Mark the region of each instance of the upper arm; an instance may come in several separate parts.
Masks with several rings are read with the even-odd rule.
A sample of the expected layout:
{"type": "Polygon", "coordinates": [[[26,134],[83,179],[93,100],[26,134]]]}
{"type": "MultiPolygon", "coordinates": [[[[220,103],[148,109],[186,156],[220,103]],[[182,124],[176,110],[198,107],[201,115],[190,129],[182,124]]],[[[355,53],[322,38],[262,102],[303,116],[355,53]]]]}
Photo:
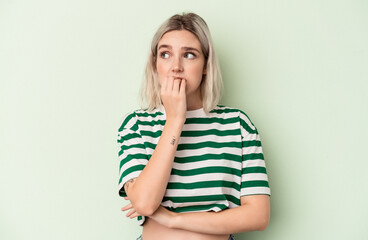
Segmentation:
{"type": "Polygon", "coordinates": [[[241,199],[241,205],[258,205],[263,206],[269,208],[270,203],[270,199],[269,195],[264,195],[259,194],[261,195],[254,195],[242,196],[241,199]]]}
{"type": "Polygon", "coordinates": [[[240,113],[241,140],[242,138],[242,154],[241,187],[241,196],[256,195],[270,195],[270,190],[269,186],[268,179],[261,141],[260,137],[256,128],[247,116],[243,113],[240,113]]]}
{"type": "Polygon", "coordinates": [[[245,196],[241,197],[241,206],[244,207],[252,208],[252,209],[255,213],[254,217],[256,218],[252,219],[256,221],[259,223],[259,230],[264,230],[268,225],[270,217],[270,196],[268,195],[247,195],[249,196],[245,196]]]}
{"type": "Polygon", "coordinates": [[[144,168],[148,161],[148,156],[143,139],[138,128],[137,120],[134,114],[128,114],[123,121],[122,125],[119,129],[117,138],[118,148],[119,170],[119,195],[123,197],[127,197],[126,187],[124,186],[128,186],[128,190],[133,183],[126,184],[133,179],[138,177],[141,172],[144,168]]]}

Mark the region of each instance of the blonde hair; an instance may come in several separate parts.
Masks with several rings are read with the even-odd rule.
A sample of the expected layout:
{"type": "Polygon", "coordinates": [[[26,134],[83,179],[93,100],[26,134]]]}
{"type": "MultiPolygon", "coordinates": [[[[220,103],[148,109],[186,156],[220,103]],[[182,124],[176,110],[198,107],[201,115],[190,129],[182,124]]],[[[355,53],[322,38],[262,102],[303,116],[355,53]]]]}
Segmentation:
{"type": "Polygon", "coordinates": [[[146,66],[144,79],[141,90],[141,102],[142,108],[148,108],[149,111],[161,105],[160,89],[156,67],[157,49],[158,43],[164,34],[170,31],[177,30],[185,30],[189,31],[195,35],[201,43],[202,51],[205,57],[206,62],[205,64],[206,74],[204,75],[200,86],[203,106],[204,111],[207,113],[213,109],[219,102],[222,96],[223,86],[220,68],[218,62],[214,49],[210,32],[206,23],[201,17],[193,13],[184,13],[181,15],[177,14],[171,17],[167,20],[159,27],[152,40],[148,60],[146,66]]]}

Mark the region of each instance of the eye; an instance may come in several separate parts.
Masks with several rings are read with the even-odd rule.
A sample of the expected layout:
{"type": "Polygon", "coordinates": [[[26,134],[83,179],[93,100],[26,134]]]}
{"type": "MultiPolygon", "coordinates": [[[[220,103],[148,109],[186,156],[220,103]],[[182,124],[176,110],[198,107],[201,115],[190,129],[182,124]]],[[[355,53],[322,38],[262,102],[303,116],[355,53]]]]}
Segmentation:
{"type": "Polygon", "coordinates": [[[169,57],[169,53],[167,52],[161,52],[160,55],[161,58],[166,59],[169,57]]]}
{"type": "Polygon", "coordinates": [[[193,53],[191,52],[186,52],[184,55],[184,57],[189,59],[193,59],[197,56],[193,53]]]}

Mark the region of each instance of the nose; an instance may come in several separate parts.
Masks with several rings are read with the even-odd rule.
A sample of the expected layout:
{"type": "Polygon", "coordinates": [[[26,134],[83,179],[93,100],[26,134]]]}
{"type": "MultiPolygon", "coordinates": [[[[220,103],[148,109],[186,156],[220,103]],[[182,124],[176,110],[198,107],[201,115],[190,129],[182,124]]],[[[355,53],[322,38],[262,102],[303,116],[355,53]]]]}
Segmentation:
{"type": "Polygon", "coordinates": [[[181,61],[181,59],[179,58],[175,58],[173,61],[172,67],[171,71],[176,73],[181,72],[183,71],[183,67],[181,61]]]}

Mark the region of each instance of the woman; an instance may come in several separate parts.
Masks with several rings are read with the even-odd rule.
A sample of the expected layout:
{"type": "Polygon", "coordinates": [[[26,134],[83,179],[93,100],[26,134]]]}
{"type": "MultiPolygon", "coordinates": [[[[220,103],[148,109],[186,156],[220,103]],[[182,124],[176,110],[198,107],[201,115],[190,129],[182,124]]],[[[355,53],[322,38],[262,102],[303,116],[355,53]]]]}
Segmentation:
{"type": "Polygon", "coordinates": [[[209,30],[204,20],[194,13],[171,16],[159,29],[152,40],[151,51],[147,65],[145,82],[142,93],[148,104],[148,109],[135,111],[125,116],[118,135],[120,167],[119,194],[129,200],[130,204],[122,208],[123,211],[130,210],[126,216],[132,218],[137,217],[143,228],[142,239],[147,240],[183,239],[224,240],[233,238],[231,234],[247,231],[264,230],[268,224],[270,211],[269,198],[270,193],[261,144],[257,130],[249,119],[242,111],[232,108],[218,105],[222,86],[220,73],[209,30]]]}

